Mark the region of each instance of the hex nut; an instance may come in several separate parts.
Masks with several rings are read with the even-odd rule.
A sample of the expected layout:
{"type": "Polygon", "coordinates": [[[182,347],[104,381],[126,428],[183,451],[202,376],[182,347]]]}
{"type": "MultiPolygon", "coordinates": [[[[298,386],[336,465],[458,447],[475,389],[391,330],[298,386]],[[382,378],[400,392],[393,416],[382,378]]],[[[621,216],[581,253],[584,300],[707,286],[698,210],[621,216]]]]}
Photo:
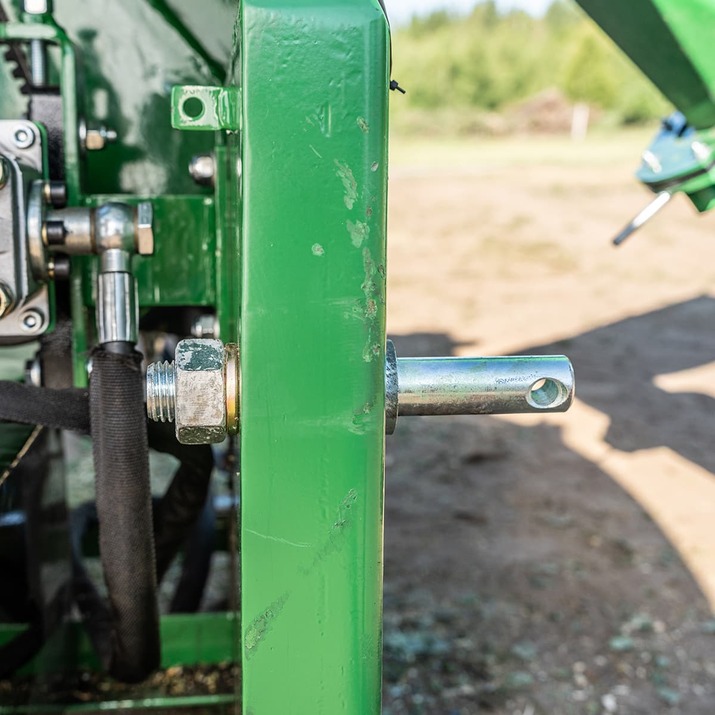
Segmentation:
{"type": "Polygon", "coordinates": [[[144,256],[153,255],[154,251],[153,216],[153,205],[149,202],[142,202],[137,205],[136,222],[136,245],[137,253],[144,256]]]}
{"type": "Polygon", "coordinates": [[[217,443],[223,441],[227,435],[227,421],[224,372],[225,355],[223,343],[218,340],[184,339],[177,346],[175,356],[175,372],[176,398],[175,421],[176,435],[179,442],[183,444],[198,444],[217,443]]]}
{"type": "Polygon", "coordinates": [[[0,282],[0,318],[4,317],[8,313],[12,310],[14,303],[14,297],[10,288],[4,283],[0,282]]]}

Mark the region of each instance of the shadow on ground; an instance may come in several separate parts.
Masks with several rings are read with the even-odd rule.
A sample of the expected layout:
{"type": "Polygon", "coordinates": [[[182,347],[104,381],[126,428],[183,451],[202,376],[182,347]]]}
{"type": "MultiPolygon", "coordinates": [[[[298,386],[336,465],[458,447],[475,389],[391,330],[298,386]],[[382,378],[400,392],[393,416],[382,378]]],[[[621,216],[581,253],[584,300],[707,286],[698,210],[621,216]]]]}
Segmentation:
{"type": "MultiPolygon", "coordinates": [[[[385,714],[467,714],[483,712],[556,715],[616,713],[711,715],[715,700],[715,626],[706,601],[676,553],[642,508],[598,467],[564,446],[559,428],[544,424],[526,427],[495,418],[404,418],[388,442],[386,502],[385,648],[385,714]]],[[[715,424],[715,401],[701,394],[670,394],[653,386],[652,376],[706,364],[715,359],[715,338],[705,331],[715,310],[715,300],[702,298],[596,330],[555,345],[524,349],[521,354],[567,352],[575,362],[580,397],[612,418],[609,440],[620,449],[638,449],[664,443],[709,469],[715,461],[708,453],[715,424]]],[[[449,355],[458,346],[447,334],[394,336],[398,355],[449,355]]]]}
{"type": "MultiPolygon", "coordinates": [[[[609,416],[611,424],[605,439],[612,447],[628,452],[662,446],[668,447],[715,474],[715,400],[707,394],[688,392],[671,393],[660,388],[652,381],[659,376],[705,366],[715,362],[715,298],[703,296],[642,315],[630,318],[556,343],[524,348],[523,354],[566,353],[573,362],[577,379],[577,393],[579,398],[609,416]]],[[[704,389],[713,392],[713,386],[703,385],[704,389]]]]}

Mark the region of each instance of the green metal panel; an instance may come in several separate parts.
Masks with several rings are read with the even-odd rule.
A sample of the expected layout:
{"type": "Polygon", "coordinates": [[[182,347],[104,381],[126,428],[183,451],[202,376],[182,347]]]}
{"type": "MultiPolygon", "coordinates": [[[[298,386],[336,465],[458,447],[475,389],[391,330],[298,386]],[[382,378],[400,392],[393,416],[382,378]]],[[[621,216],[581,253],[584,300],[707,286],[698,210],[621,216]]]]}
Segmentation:
{"type": "Polygon", "coordinates": [[[713,60],[713,29],[715,25],[715,2],[710,0],[576,0],[614,40],[676,107],[681,110],[695,128],[706,128],[715,125],[715,64],[713,60]]]}
{"type": "Polygon", "coordinates": [[[242,376],[241,410],[243,703],[245,715],[376,715],[380,709],[384,413],[386,144],[387,140],[388,27],[377,0],[243,0],[241,20],[243,212],[241,350],[242,376]]]}
{"type": "MultiPolygon", "coordinates": [[[[133,258],[133,265],[138,287],[139,304],[144,308],[159,306],[211,306],[216,303],[217,279],[216,236],[214,198],[198,196],[128,197],[121,195],[96,195],[86,202],[93,207],[116,200],[135,205],[141,201],[151,201],[154,212],[153,226],[155,241],[155,254],[148,257],[137,256],[133,258]]],[[[85,258],[84,303],[93,307],[96,282],[97,258],[85,258]]]]}
{"type": "MultiPolygon", "coordinates": [[[[202,613],[186,615],[166,615],[161,618],[162,658],[162,668],[167,668],[177,665],[220,664],[232,660],[234,655],[234,631],[237,617],[230,613],[202,613]]],[[[68,647],[73,653],[73,662],[78,669],[98,669],[99,665],[96,655],[85,630],[81,624],[74,623],[68,625],[67,633],[68,647]]],[[[26,629],[26,625],[16,624],[0,624],[0,648],[26,629]]],[[[21,674],[37,672],[38,662],[43,656],[39,656],[22,669],[21,674]]]]}

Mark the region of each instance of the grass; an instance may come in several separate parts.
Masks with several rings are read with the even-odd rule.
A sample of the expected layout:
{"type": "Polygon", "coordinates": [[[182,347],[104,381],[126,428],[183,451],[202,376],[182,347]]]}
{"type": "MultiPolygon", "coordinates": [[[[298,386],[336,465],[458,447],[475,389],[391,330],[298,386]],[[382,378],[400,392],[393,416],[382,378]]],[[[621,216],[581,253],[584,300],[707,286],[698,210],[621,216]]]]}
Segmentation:
{"type": "Polygon", "coordinates": [[[438,169],[459,169],[486,167],[535,167],[548,165],[569,166],[580,166],[589,165],[600,166],[631,161],[634,171],[638,165],[641,153],[649,144],[658,127],[652,126],[633,129],[607,130],[594,130],[583,142],[575,142],[565,135],[515,135],[504,137],[474,136],[470,137],[425,137],[401,134],[395,129],[390,134],[390,163],[393,168],[410,167],[428,167],[438,169]]]}

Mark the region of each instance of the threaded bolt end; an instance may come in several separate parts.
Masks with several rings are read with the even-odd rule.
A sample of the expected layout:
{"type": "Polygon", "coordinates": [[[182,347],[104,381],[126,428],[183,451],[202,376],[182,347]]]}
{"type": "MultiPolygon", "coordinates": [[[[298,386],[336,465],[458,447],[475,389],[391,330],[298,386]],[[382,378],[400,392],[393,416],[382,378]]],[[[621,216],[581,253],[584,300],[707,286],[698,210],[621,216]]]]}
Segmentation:
{"type": "Polygon", "coordinates": [[[147,413],[150,419],[156,422],[173,422],[175,418],[176,395],[175,372],[174,363],[166,361],[149,364],[147,368],[146,378],[147,400],[147,413]]]}

